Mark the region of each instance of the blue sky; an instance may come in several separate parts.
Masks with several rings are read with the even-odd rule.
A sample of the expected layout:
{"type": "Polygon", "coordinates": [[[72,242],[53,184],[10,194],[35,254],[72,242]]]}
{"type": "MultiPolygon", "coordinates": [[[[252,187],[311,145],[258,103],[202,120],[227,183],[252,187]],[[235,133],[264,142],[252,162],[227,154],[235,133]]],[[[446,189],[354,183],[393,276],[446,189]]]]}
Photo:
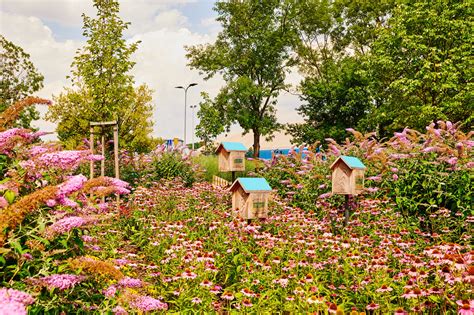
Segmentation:
{"type": "MultiPolygon", "coordinates": [[[[131,26],[125,35],[129,41],[142,41],[133,58],[137,62],[132,72],[137,84],[145,83],[154,90],[153,99],[155,107],[153,119],[155,124],[154,136],[166,138],[183,136],[184,98],[183,91],[173,88],[178,85],[185,85],[196,81],[199,85],[188,90],[188,105],[198,104],[201,100],[200,92],[206,91],[212,96],[216,95],[224,83],[219,77],[206,81],[195,71],[188,69],[184,46],[209,43],[213,42],[220,29],[219,25],[215,20],[216,12],[212,10],[215,1],[207,0],[120,0],[120,14],[123,20],[130,22],[131,26]]],[[[69,73],[71,63],[77,49],[84,45],[85,40],[82,36],[82,13],[91,16],[96,15],[91,0],[0,0],[0,31],[7,39],[24,48],[31,56],[31,60],[45,77],[44,87],[37,95],[51,100],[70,84],[66,77],[69,73]]],[[[297,97],[288,93],[283,93],[279,99],[278,114],[280,122],[292,122],[302,120],[295,111],[300,102],[297,97]]],[[[41,120],[36,123],[43,130],[54,131],[55,125],[41,120]]],[[[187,138],[191,139],[191,112],[187,108],[187,138]]],[[[294,72],[287,80],[295,86],[301,78],[294,72]]],[[[239,132],[239,128],[234,127],[232,132],[239,132]]],[[[45,113],[46,109],[41,108],[41,113],[45,113]]]]}

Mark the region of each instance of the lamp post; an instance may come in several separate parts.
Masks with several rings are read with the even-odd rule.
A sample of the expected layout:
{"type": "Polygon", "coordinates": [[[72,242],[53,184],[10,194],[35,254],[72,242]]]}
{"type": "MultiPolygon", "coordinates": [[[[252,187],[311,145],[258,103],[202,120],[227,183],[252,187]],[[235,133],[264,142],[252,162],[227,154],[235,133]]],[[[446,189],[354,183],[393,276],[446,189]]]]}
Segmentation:
{"type": "Polygon", "coordinates": [[[184,135],[183,139],[184,143],[184,146],[186,146],[186,116],[187,98],[187,92],[188,88],[192,87],[197,85],[197,83],[191,83],[185,88],[182,86],[177,86],[174,88],[182,89],[185,91],[185,95],[184,112],[184,135]]]}
{"type": "Polygon", "coordinates": [[[191,105],[190,107],[192,110],[192,149],[194,152],[194,133],[195,135],[194,126],[194,109],[198,106],[196,105],[191,105]]]}

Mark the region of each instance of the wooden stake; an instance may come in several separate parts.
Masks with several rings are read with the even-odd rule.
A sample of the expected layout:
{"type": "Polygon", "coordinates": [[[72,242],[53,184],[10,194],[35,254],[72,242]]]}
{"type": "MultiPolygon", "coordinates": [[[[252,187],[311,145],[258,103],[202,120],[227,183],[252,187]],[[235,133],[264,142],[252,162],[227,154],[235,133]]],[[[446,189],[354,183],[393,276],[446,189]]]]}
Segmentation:
{"type": "Polygon", "coordinates": [[[232,173],[232,183],[230,184],[233,184],[235,180],[235,171],[230,172],[232,173]]]}
{"type": "MultiPolygon", "coordinates": [[[[118,126],[117,124],[113,126],[114,138],[114,150],[115,178],[119,179],[120,174],[119,167],[119,153],[118,134],[118,126]]],[[[120,200],[120,196],[118,193],[117,195],[117,207],[119,204],[120,200]]]]}
{"type": "Polygon", "coordinates": [[[350,212],[350,195],[345,195],[345,214],[344,225],[347,226],[348,224],[350,212]]]}
{"type": "MultiPolygon", "coordinates": [[[[104,177],[105,175],[105,136],[103,128],[102,127],[101,145],[102,154],[103,158],[101,161],[101,176],[104,177]]],[[[102,203],[105,203],[105,196],[103,196],[102,199],[102,203]]]]}
{"type": "MultiPolygon", "coordinates": [[[[93,154],[94,154],[94,128],[92,127],[90,127],[90,153],[93,154]]],[[[90,179],[94,178],[94,162],[91,158],[90,163],[90,179]]]]}

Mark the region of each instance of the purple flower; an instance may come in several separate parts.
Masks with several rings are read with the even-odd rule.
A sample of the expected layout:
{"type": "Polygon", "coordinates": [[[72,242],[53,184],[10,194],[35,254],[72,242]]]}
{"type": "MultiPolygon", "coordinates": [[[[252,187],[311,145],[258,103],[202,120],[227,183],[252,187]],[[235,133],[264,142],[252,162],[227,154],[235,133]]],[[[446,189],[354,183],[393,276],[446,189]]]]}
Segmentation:
{"type": "Polygon", "coordinates": [[[128,315],[128,313],[124,308],[120,306],[116,306],[112,311],[115,315],[128,315]]]}
{"type": "Polygon", "coordinates": [[[57,221],[47,228],[57,234],[63,234],[75,228],[85,225],[89,221],[81,217],[74,216],[70,217],[67,217],[57,221]]]}
{"type": "Polygon", "coordinates": [[[3,208],[7,207],[8,206],[8,202],[7,201],[4,197],[0,197],[0,209],[3,208]]]}
{"type": "Polygon", "coordinates": [[[121,279],[118,283],[119,286],[131,288],[137,288],[143,286],[142,280],[128,277],[124,277],[126,278],[121,279]]]}
{"type": "Polygon", "coordinates": [[[18,302],[12,301],[8,301],[4,302],[0,302],[0,315],[27,315],[27,311],[26,310],[25,305],[22,304],[18,302]]]}
{"type": "Polygon", "coordinates": [[[457,157],[453,157],[447,160],[448,165],[449,164],[453,166],[457,164],[458,159],[457,157]]]}
{"type": "Polygon", "coordinates": [[[34,303],[34,301],[33,297],[29,294],[25,292],[13,289],[1,288],[0,289],[0,305],[11,302],[19,303],[25,306],[34,303]]]}
{"type": "Polygon", "coordinates": [[[80,276],[71,274],[54,274],[54,275],[43,277],[38,279],[40,284],[47,287],[49,290],[53,290],[54,288],[58,288],[59,290],[63,290],[68,289],[73,287],[78,283],[84,280],[85,278],[84,276],[80,276]]]}
{"type": "Polygon", "coordinates": [[[328,193],[321,194],[318,198],[320,199],[324,199],[330,197],[331,195],[332,194],[328,192],[328,193]]]}
{"type": "Polygon", "coordinates": [[[114,297],[117,291],[117,287],[114,285],[110,285],[108,288],[103,290],[103,294],[108,298],[114,297]]]}
{"type": "Polygon", "coordinates": [[[131,307],[138,309],[144,312],[155,310],[167,310],[169,306],[165,303],[157,299],[155,299],[149,296],[135,296],[130,303],[129,303],[131,307]]]}

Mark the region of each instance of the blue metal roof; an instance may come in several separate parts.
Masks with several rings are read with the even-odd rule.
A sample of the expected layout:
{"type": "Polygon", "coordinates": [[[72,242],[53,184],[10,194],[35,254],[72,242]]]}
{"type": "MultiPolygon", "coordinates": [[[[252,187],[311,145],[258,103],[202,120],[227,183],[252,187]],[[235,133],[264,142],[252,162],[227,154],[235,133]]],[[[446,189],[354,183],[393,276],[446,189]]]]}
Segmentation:
{"type": "Polygon", "coordinates": [[[221,144],[227,152],[228,151],[247,151],[247,149],[242,143],[236,142],[222,142],[221,144]]]}
{"type": "MultiPolygon", "coordinates": [[[[272,190],[265,178],[239,178],[233,183],[239,182],[245,192],[260,191],[270,191],[272,190]]],[[[229,188],[232,190],[233,187],[229,188]]]]}
{"type": "Polygon", "coordinates": [[[340,156],[340,157],[347,165],[349,167],[352,169],[366,169],[366,167],[357,157],[347,156],[340,156]]]}

